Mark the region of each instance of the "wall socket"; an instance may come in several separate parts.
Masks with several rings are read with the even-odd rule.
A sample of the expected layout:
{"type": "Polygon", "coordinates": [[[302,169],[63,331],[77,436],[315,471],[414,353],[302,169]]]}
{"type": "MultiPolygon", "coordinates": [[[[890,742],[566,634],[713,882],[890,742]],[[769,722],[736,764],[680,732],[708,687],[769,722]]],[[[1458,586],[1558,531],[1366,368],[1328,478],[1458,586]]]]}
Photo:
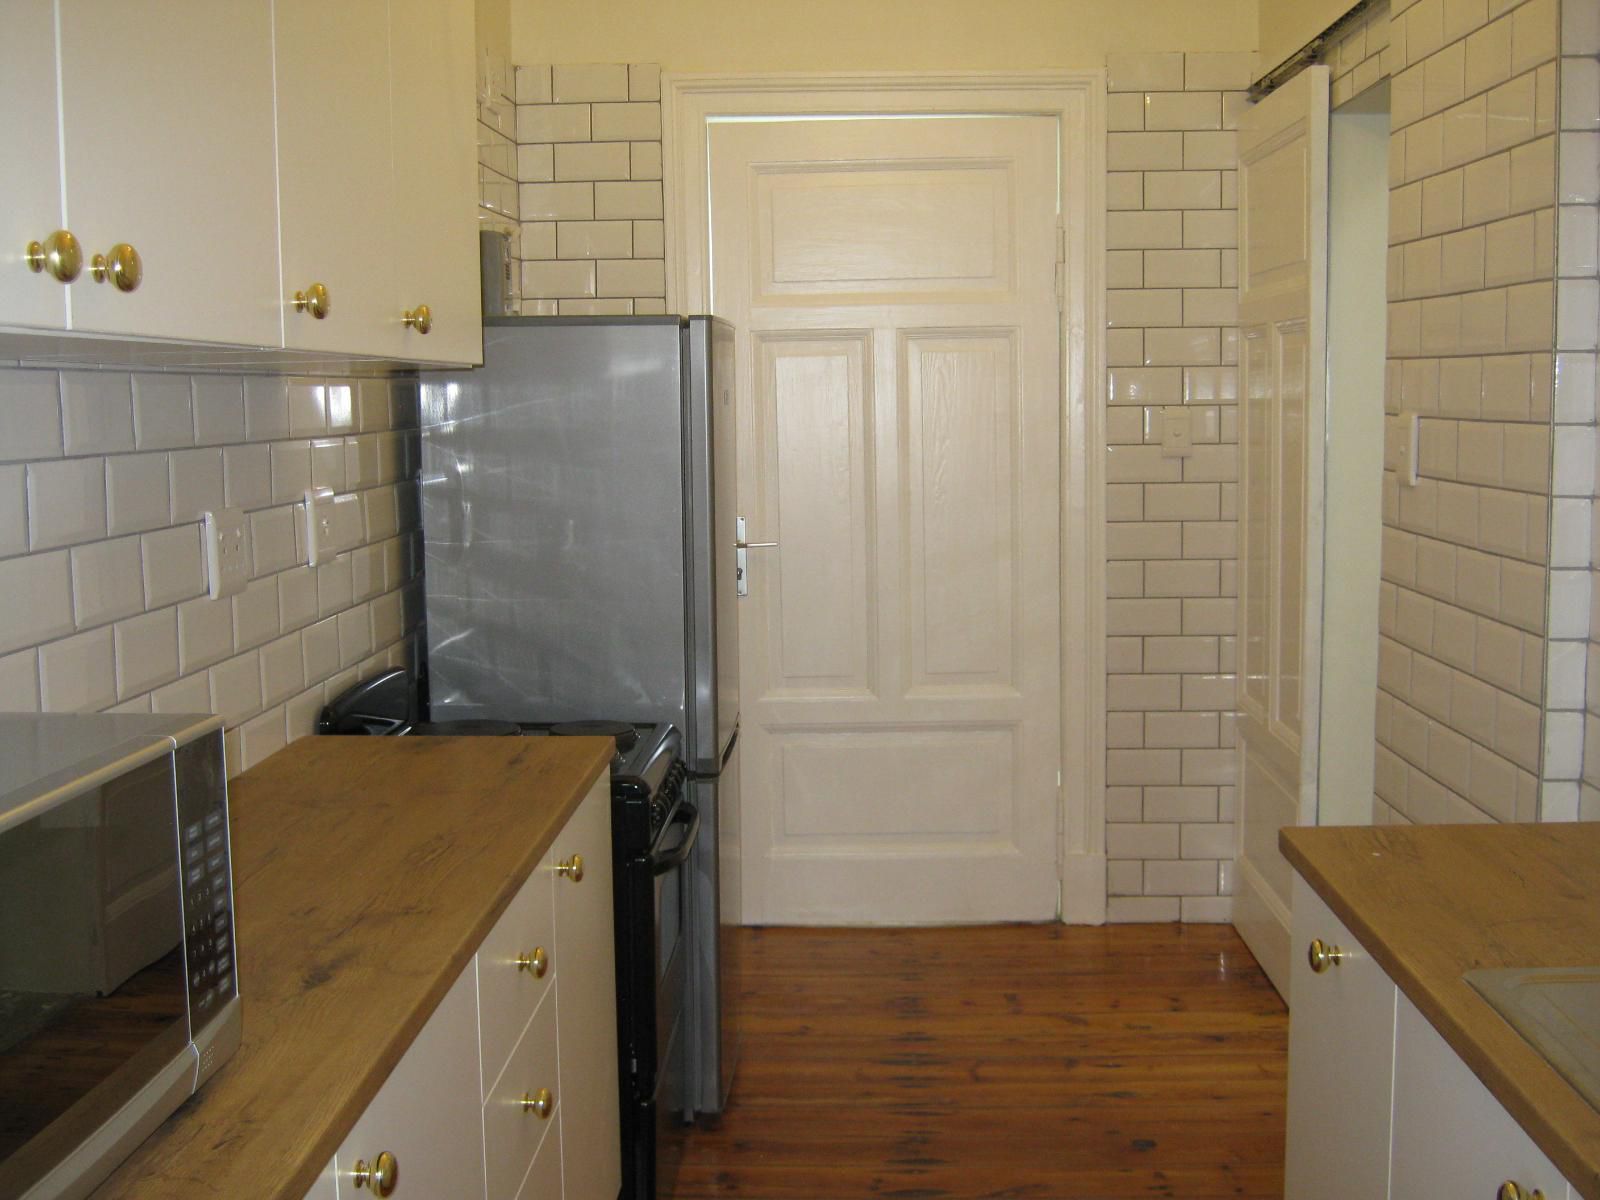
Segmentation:
{"type": "Polygon", "coordinates": [[[1162,457],[1183,457],[1193,455],[1193,436],[1190,410],[1183,405],[1168,405],[1160,409],[1160,425],[1162,457]]]}
{"type": "Polygon", "coordinates": [[[239,594],[245,590],[250,574],[245,545],[245,515],[242,509],[225,509],[203,514],[203,534],[210,599],[216,600],[239,594]]]}

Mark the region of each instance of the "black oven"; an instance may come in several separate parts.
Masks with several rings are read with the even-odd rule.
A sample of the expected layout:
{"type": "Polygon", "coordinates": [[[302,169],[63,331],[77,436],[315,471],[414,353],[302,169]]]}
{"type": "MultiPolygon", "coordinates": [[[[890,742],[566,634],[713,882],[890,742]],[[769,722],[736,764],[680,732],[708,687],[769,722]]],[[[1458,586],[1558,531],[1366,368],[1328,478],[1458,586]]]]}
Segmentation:
{"type": "Polygon", "coordinates": [[[613,828],[619,1052],[623,1163],[622,1200],[652,1200],[671,1193],[686,1126],[687,1023],[685,998],[688,967],[689,873],[686,865],[698,835],[699,814],[687,798],[677,730],[668,727],[637,772],[613,777],[613,828]]]}

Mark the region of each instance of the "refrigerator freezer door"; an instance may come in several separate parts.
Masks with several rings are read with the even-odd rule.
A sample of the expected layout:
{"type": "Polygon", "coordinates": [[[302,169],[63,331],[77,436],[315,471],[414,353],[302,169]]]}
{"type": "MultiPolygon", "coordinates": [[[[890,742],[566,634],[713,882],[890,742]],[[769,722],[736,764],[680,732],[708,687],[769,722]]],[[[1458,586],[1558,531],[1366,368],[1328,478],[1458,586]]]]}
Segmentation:
{"type": "Polygon", "coordinates": [[[735,468],[737,448],[734,391],[734,337],[732,325],[712,317],[691,317],[686,327],[686,427],[685,458],[688,465],[689,621],[687,628],[690,688],[686,751],[691,771],[717,773],[732,742],[739,716],[736,604],[737,597],[735,468]]]}
{"type": "Polygon", "coordinates": [[[739,863],[740,813],[738,784],[739,746],[736,735],[721,776],[690,780],[689,795],[701,813],[700,834],[693,859],[690,1006],[689,1076],[690,1098],[694,1114],[721,1114],[730,1094],[740,1050],[741,1020],[738,997],[743,929],[739,863]]]}
{"type": "Polygon", "coordinates": [[[546,721],[593,718],[684,723],[685,657],[682,322],[675,319],[582,322],[517,318],[486,323],[483,369],[422,375],[422,495],[431,716],[439,719],[479,717],[546,721]]]}

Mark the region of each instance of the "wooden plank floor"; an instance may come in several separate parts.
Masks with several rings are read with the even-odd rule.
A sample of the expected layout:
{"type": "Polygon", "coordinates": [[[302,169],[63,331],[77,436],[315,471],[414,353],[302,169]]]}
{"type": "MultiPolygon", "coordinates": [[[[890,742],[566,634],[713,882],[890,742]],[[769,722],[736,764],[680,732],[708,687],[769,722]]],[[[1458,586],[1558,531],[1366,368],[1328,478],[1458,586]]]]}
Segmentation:
{"type": "Polygon", "coordinates": [[[689,1132],[674,1199],[811,1200],[973,1198],[1272,1197],[1282,1198],[1287,1016],[1280,999],[1230,926],[1174,925],[1083,927],[1013,925],[946,929],[849,930],[772,928],[747,931],[744,970],[744,1048],[733,1100],[719,1127],[689,1132]]]}

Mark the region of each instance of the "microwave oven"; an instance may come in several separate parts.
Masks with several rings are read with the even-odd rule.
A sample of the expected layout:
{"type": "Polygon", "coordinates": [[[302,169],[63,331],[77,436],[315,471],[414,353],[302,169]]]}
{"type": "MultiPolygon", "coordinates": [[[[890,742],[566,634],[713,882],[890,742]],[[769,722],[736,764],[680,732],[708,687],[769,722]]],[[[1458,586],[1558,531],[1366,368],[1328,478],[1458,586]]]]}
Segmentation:
{"type": "Polygon", "coordinates": [[[4,714],[0,716],[0,1196],[44,1200],[83,1197],[220,1067],[239,1045],[241,1024],[235,957],[230,846],[222,723],[216,717],[136,714],[4,714]]]}

